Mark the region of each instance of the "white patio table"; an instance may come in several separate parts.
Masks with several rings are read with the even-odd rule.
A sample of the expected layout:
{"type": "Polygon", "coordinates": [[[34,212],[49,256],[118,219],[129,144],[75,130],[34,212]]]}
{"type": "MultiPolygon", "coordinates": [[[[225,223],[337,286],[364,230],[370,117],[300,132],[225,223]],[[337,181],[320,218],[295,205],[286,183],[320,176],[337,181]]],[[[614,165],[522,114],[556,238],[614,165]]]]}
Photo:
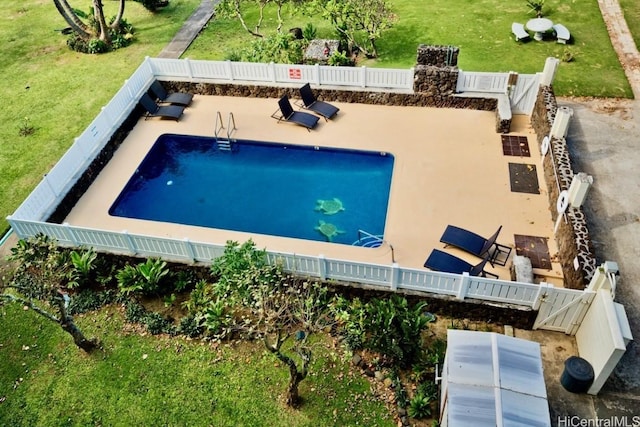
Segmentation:
{"type": "Polygon", "coordinates": [[[527,29],[535,32],[534,37],[535,41],[541,41],[543,38],[543,34],[548,31],[553,27],[553,22],[546,18],[535,18],[530,20],[525,24],[527,29]]]}

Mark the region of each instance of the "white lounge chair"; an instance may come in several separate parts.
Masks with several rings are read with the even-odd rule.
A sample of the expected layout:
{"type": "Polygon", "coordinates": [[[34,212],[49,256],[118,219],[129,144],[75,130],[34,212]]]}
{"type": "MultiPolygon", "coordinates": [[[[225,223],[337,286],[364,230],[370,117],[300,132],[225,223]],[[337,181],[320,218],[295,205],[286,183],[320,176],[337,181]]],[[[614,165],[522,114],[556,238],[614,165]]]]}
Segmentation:
{"type": "Polygon", "coordinates": [[[561,44],[565,44],[569,41],[571,36],[569,31],[564,25],[560,24],[555,24],[554,26],[553,24],[553,29],[556,35],[557,41],[557,42],[561,44]]]}
{"type": "Polygon", "coordinates": [[[514,22],[513,24],[512,22],[512,32],[515,36],[515,40],[518,41],[526,39],[530,37],[530,34],[526,31],[524,26],[523,24],[514,22]]]}

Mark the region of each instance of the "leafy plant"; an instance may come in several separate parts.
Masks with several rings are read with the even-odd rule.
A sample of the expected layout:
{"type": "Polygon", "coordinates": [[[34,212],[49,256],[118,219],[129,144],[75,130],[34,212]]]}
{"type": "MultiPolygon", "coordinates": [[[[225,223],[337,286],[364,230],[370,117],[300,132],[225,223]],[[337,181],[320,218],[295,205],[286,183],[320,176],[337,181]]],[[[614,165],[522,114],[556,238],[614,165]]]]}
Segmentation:
{"type": "Polygon", "coordinates": [[[92,278],[92,274],[96,268],[95,262],[98,254],[92,248],[79,252],[74,250],[70,252],[70,260],[73,266],[69,274],[69,281],[67,285],[70,288],[75,289],[88,284],[92,278]]]}
{"type": "Polygon", "coordinates": [[[565,48],[562,53],[561,57],[561,61],[564,62],[568,63],[574,61],[574,55],[572,51],[568,48],[565,48]]]}
{"type": "Polygon", "coordinates": [[[141,292],[143,289],[143,284],[140,279],[138,271],[136,267],[131,265],[125,265],[124,268],[117,272],[116,276],[117,280],[118,286],[119,291],[126,296],[130,296],[137,293],[141,292]]]}
{"type": "Polygon", "coordinates": [[[366,306],[366,319],[367,337],[365,346],[384,355],[391,363],[406,366],[410,365],[420,353],[422,344],[421,334],[428,323],[428,317],[423,314],[427,303],[420,303],[411,308],[406,299],[395,294],[390,299],[373,299],[366,306]]]}
{"type": "Polygon", "coordinates": [[[176,331],[171,321],[168,320],[158,313],[154,312],[150,312],[144,317],[143,322],[146,326],[148,331],[153,335],[157,335],[162,333],[166,333],[171,335],[175,334],[176,331]]]}
{"type": "Polygon", "coordinates": [[[19,136],[23,136],[24,137],[31,135],[35,132],[35,128],[31,123],[29,118],[28,117],[24,117],[24,118],[20,123],[18,126],[18,132],[19,136]]]}
{"type": "Polygon", "coordinates": [[[431,415],[431,400],[426,396],[420,393],[416,393],[416,394],[411,400],[408,407],[407,412],[410,417],[419,419],[427,417],[431,415]]]}
{"type": "Polygon", "coordinates": [[[344,51],[335,50],[331,54],[327,61],[328,65],[333,66],[350,66],[354,65],[353,61],[348,57],[344,51]]]}
{"type": "Polygon", "coordinates": [[[178,332],[191,338],[195,338],[200,336],[204,333],[204,329],[199,323],[195,316],[192,315],[188,315],[181,318],[180,323],[178,328],[178,332]]]}
{"type": "Polygon", "coordinates": [[[315,26],[311,23],[307,23],[305,27],[303,28],[302,33],[304,39],[309,42],[310,41],[316,38],[317,30],[315,26]]]}
{"type": "Polygon", "coordinates": [[[114,290],[107,290],[98,292],[86,289],[72,296],[68,310],[70,315],[79,314],[98,309],[107,304],[117,301],[117,296],[114,290]]]}
{"type": "Polygon", "coordinates": [[[159,292],[163,278],[169,274],[166,262],[159,259],[153,259],[149,258],[143,263],[138,264],[137,266],[127,265],[117,273],[116,277],[118,282],[118,287],[121,293],[129,296],[136,293],[153,294],[159,292]]]}
{"type": "Polygon", "coordinates": [[[203,325],[209,335],[218,339],[223,339],[229,336],[232,331],[233,321],[229,308],[223,299],[219,298],[217,300],[211,301],[202,315],[203,325]]]}
{"type": "Polygon", "coordinates": [[[526,0],[527,5],[529,9],[530,10],[528,11],[533,13],[539,18],[543,16],[542,12],[545,1],[546,0],[526,0]]]}
{"type": "Polygon", "coordinates": [[[174,293],[169,294],[171,295],[165,295],[163,298],[163,302],[165,306],[165,307],[169,307],[173,305],[175,302],[177,298],[176,294],[174,293]]]}
{"type": "Polygon", "coordinates": [[[397,374],[395,374],[392,381],[396,403],[400,408],[405,408],[409,405],[409,401],[408,394],[400,379],[397,374]]]}

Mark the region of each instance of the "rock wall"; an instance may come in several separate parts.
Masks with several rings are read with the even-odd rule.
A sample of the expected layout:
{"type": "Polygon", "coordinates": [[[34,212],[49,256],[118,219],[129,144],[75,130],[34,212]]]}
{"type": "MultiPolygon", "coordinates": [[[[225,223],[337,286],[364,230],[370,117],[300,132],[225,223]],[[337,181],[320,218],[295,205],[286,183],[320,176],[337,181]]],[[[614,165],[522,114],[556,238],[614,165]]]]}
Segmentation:
{"type": "MultiPolygon", "coordinates": [[[[566,287],[574,289],[584,289],[594,275],[597,265],[587,225],[586,216],[581,208],[569,207],[565,214],[565,219],[561,221],[555,236],[559,248],[558,261],[562,267],[566,287]],[[577,269],[575,263],[577,259],[577,269]]],[[[559,194],[563,190],[568,190],[574,175],[566,140],[553,137],[550,140],[550,149],[543,161],[544,176],[549,197],[549,208],[555,221],[558,215],[556,204],[559,194]]],[[[538,142],[541,146],[544,137],[550,134],[551,129],[558,107],[552,87],[541,87],[531,118],[532,125],[538,137],[538,142]]]]}

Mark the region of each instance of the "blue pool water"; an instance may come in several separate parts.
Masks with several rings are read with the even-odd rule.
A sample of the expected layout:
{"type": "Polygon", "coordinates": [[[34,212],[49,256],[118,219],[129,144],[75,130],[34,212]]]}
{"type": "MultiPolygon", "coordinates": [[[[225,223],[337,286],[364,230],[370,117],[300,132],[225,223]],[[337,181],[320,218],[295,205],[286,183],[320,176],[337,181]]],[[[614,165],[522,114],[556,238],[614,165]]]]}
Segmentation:
{"type": "Polygon", "coordinates": [[[160,136],[109,210],[110,215],[131,218],[191,225],[320,241],[328,240],[317,228],[322,221],[333,225],[342,232],[332,237],[331,242],[351,244],[358,239],[358,229],[377,235],[383,235],[384,231],[394,159],[391,154],[375,152],[291,145],[240,140],[235,143],[232,152],[217,150],[214,138],[167,134],[160,136]],[[332,200],[339,199],[344,209],[332,215],[316,210],[319,200],[332,200]]]}

